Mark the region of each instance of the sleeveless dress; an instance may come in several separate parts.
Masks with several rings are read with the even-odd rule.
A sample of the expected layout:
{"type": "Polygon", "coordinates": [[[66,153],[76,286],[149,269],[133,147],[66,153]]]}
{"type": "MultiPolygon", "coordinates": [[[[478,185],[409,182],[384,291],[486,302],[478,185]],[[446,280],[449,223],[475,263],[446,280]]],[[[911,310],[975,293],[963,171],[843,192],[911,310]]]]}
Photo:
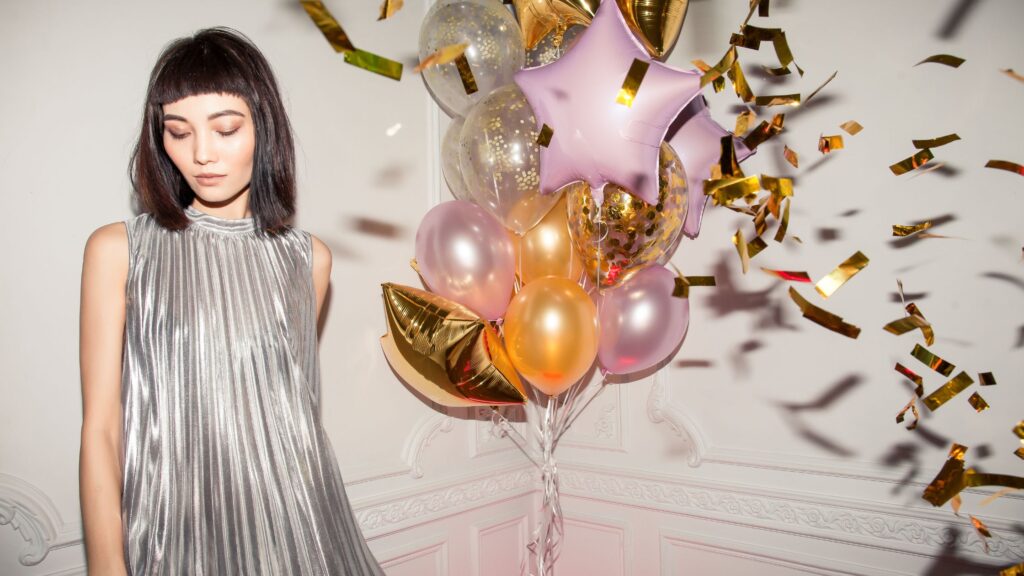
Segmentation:
{"type": "Polygon", "coordinates": [[[212,576],[267,575],[383,576],[353,516],[334,454],[319,417],[320,374],[316,330],[316,300],[312,277],[312,245],[309,233],[291,227],[283,236],[258,236],[253,218],[225,219],[188,207],[189,228],[179,231],[164,229],[147,213],[126,220],[130,249],[122,380],[123,432],[123,478],[122,513],[126,563],[131,576],[170,575],[212,576]]]}

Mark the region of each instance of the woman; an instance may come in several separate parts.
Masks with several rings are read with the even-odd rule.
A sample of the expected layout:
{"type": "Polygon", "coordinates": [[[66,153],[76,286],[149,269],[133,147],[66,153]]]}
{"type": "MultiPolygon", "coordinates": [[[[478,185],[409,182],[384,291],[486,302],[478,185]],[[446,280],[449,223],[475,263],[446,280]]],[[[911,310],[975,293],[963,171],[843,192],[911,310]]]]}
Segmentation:
{"type": "Polygon", "coordinates": [[[86,244],[83,264],[80,345],[84,412],[81,443],[80,486],[89,574],[298,575],[382,575],[354,520],[334,455],[319,418],[319,364],[315,329],[331,272],[331,253],[321,240],[284,222],[294,213],[294,156],[292,134],[272,72],[259,50],[237,32],[215,27],[171,43],[160,57],[150,79],[141,134],[132,156],[130,173],[141,215],[96,229],[86,244]]]}

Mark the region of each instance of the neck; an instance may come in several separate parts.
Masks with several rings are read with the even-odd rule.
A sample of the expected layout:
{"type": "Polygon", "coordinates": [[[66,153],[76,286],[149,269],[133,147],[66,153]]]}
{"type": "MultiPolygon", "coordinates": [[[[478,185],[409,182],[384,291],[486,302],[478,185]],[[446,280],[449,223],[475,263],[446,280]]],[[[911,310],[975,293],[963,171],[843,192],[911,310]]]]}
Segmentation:
{"type": "Polygon", "coordinates": [[[252,214],[249,208],[249,189],[247,188],[231,198],[220,202],[212,202],[204,200],[197,195],[194,198],[191,206],[195,209],[210,215],[226,219],[238,219],[251,218],[252,214]]]}

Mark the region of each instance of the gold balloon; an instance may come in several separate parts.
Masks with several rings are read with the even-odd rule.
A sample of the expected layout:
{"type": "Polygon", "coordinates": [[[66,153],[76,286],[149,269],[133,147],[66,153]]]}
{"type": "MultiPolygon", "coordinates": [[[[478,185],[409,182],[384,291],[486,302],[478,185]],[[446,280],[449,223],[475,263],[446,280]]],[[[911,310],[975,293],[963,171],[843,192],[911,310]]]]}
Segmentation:
{"type": "Polygon", "coordinates": [[[566,29],[573,25],[589,26],[601,0],[513,0],[515,10],[520,26],[526,50],[532,50],[546,36],[554,30],[560,37],[566,29]]]}
{"type": "Polygon", "coordinates": [[[579,280],[583,272],[582,261],[573,246],[567,223],[567,213],[566,196],[561,193],[561,197],[555,205],[539,223],[516,240],[519,277],[524,284],[536,279],[548,276],[562,277],[575,281],[579,280]]]}
{"type": "Polygon", "coordinates": [[[644,45],[648,52],[655,58],[662,59],[673,47],[677,39],[685,18],[689,0],[616,0],[626,20],[634,34],[644,45]]]}
{"type": "Polygon", "coordinates": [[[566,190],[569,230],[575,247],[581,256],[589,278],[594,279],[600,276],[600,284],[605,287],[616,285],[630,271],[654,262],[667,262],[678,244],[687,212],[687,180],[680,158],[667,143],[662,143],[659,156],[659,192],[658,203],[652,206],[618,186],[610,185],[605,187],[603,204],[598,207],[587,184],[580,182],[569,185],[566,190]]]}
{"type": "Polygon", "coordinates": [[[543,393],[552,396],[562,393],[587,373],[596,357],[598,342],[597,310],[589,295],[576,283],[564,278],[544,277],[527,284],[511,301],[504,320],[504,332],[508,352],[513,364],[522,376],[543,393]]]}
{"type": "Polygon", "coordinates": [[[500,338],[490,324],[465,307],[429,292],[385,282],[382,286],[389,331],[381,340],[385,355],[394,370],[408,384],[431,400],[445,406],[460,407],[479,405],[523,404],[526,400],[525,390],[510,361],[500,338]]]}

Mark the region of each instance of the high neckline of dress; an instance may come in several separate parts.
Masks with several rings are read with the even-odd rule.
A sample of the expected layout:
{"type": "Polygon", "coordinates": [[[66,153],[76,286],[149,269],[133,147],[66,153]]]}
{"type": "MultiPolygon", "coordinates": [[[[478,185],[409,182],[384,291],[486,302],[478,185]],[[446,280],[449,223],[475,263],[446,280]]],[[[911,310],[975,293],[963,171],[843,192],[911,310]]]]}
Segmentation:
{"type": "Polygon", "coordinates": [[[255,222],[254,217],[248,217],[236,219],[232,219],[215,216],[201,211],[190,205],[185,208],[185,213],[194,225],[202,228],[220,232],[249,232],[255,230],[255,222]]]}

